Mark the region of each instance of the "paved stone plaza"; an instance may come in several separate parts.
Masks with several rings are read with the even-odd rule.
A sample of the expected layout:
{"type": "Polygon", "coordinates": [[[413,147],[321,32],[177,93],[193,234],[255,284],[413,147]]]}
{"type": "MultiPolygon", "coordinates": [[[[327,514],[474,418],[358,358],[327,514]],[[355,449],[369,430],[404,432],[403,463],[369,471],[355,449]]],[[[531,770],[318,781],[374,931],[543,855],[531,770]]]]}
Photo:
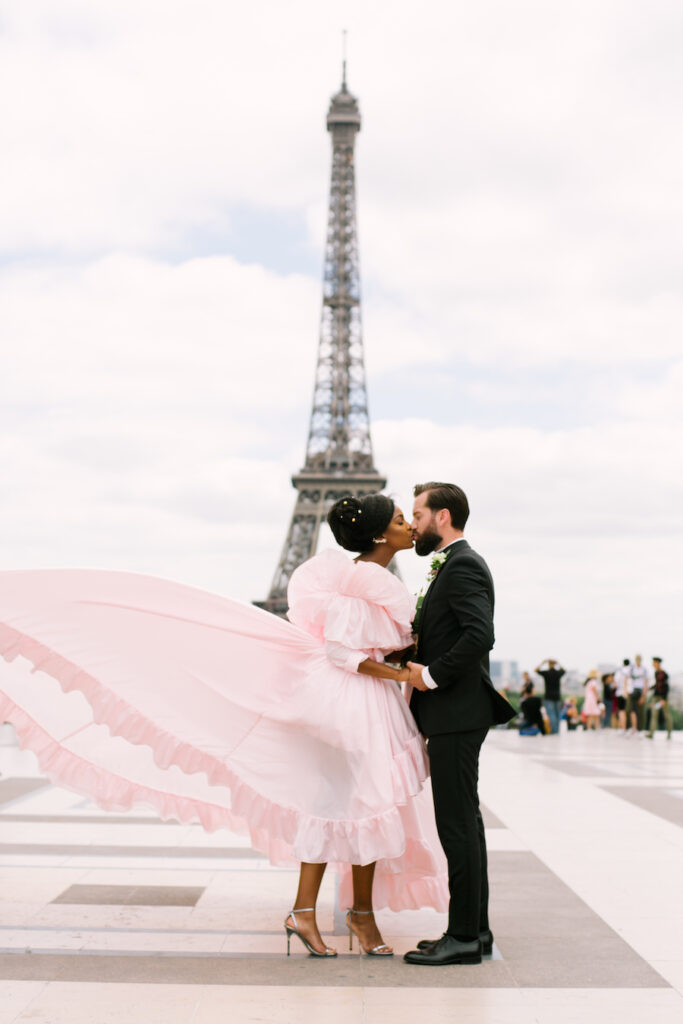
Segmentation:
{"type": "MultiPolygon", "coordinates": [[[[490,854],[494,951],[480,966],[431,969],[350,954],[341,911],[335,907],[334,878],[325,881],[320,908],[322,933],[340,949],[336,961],[310,959],[294,937],[288,960],[282,921],[293,899],[297,872],[273,868],[240,837],[224,832],[206,836],[199,828],[160,822],[144,813],[106,814],[74,794],[52,787],[39,775],[34,757],[9,746],[0,750],[0,1024],[23,1020],[39,1024],[142,1022],[171,1024],[340,1022],[554,1024],[602,1022],[680,1024],[683,1014],[683,735],[623,738],[612,732],[525,738],[498,729],[486,740],[480,780],[490,854]]],[[[400,955],[420,938],[439,935],[444,921],[434,912],[379,914],[384,936],[400,955]]]]}

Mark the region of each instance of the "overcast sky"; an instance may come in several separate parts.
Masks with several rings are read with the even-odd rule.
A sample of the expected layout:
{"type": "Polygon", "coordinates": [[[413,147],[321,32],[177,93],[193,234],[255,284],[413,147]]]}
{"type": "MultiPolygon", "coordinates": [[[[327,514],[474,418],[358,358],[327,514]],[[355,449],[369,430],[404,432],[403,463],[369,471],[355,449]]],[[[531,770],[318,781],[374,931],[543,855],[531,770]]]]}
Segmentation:
{"type": "MultiPolygon", "coordinates": [[[[527,669],[548,655],[581,669],[626,656],[661,654],[670,670],[683,670],[683,298],[683,149],[680,120],[683,95],[683,7],[674,0],[533,0],[320,2],[268,0],[0,0],[0,348],[0,482],[0,563],[5,567],[98,566],[155,573],[247,600],[266,597],[296,496],[288,479],[303,463],[317,345],[330,149],[324,114],[340,82],[341,29],[349,29],[349,88],[359,99],[364,126],[356,144],[366,357],[376,463],[405,509],[415,480],[437,478],[460,482],[471,499],[470,541],[490,562],[498,588],[496,657],[517,659],[527,669]]],[[[407,552],[400,565],[412,590],[418,586],[428,565],[407,552]]]]}

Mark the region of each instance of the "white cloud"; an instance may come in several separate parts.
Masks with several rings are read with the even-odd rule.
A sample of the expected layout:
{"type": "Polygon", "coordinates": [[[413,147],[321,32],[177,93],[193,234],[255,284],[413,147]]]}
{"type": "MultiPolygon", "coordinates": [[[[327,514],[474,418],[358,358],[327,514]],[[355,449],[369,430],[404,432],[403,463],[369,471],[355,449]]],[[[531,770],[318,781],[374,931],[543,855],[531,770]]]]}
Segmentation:
{"type": "MultiPolygon", "coordinates": [[[[265,596],[294,501],[289,476],[303,461],[319,316],[319,281],[273,272],[267,236],[261,265],[242,266],[232,254],[241,209],[270,214],[289,210],[322,248],[329,150],[323,115],[338,80],[339,30],[350,29],[350,86],[359,96],[364,123],[358,146],[359,222],[371,408],[383,409],[375,430],[377,464],[406,503],[415,478],[450,476],[462,481],[473,500],[472,539],[490,559],[499,584],[498,653],[532,661],[551,652],[584,665],[623,654],[625,642],[654,646],[683,663],[674,610],[680,606],[680,445],[683,225],[683,149],[679,129],[683,15],[665,0],[652,0],[645,20],[638,0],[579,0],[569,8],[540,1],[427,4],[349,2],[344,9],[300,0],[239,5],[209,0],[65,0],[4,3],[0,25],[3,157],[0,168],[2,373],[0,380],[2,507],[0,557],[6,566],[57,564],[109,565],[173,576],[248,599],[265,596]],[[205,235],[215,255],[190,258],[205,235]]],[[[407,558],[405,576],[415,585],[424,566],[407,558]]]]}
{"type": "Polygon", "coordinates": [[[173,413],[197,409],[233,417],[245,409],[290,409],[298,405],[298,393],[282,383],[305,376],[312,387],[311,340],[317,331],[319,292],[313,281],[292,275],[284,279],[258,266],[242,266],[229,257],[195,260],[176,266],[119,253],[83,266],[51,264],[0,272],[0,316],[6,328],[5,359],[0,391],[9,403],[23,395],[27,405],[36,401],[64,409],[71,401],[87,406],[90,401],[100,410],[109,398],[132,410],[144,410],[153,429],[154,411],[173,413]]]}
{"type": "Polygon", "coordinates": [[[4,371],[0,384],[3,430],[0,452],[4,490],[1,546],[4,565],[106,565],[180,576],[248,598],[267,588],[273,564],[252,582],[250,550],[257,537],[269,536],[271,563],[290,507],[289,476],[302,459],[309,398],[312,392],[314,339],[318,321],[318,287],[302,277],[281,278],[258,267],[242,267],[230,258],[211,258],[175,266],[117,254],[85,267],[34,267],[13,269],[0,276],[0,317],[13,344],[4,346],[4,371]]]}

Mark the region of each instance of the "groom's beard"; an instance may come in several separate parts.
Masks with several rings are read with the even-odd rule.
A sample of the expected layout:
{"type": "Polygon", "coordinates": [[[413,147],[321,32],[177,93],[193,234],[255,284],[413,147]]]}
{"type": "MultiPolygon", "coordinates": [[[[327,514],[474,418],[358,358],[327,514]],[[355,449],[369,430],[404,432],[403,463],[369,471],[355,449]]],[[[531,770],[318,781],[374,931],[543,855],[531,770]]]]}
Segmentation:
{"type": "Polygon", "coordinates": [[[418,556],[424,556],[429,554],[434,551],[438,544],[442,543],[442,537],[431,528],[427,528],[423,534],[417,537],[415,541],[415,550],[418,556]]]}

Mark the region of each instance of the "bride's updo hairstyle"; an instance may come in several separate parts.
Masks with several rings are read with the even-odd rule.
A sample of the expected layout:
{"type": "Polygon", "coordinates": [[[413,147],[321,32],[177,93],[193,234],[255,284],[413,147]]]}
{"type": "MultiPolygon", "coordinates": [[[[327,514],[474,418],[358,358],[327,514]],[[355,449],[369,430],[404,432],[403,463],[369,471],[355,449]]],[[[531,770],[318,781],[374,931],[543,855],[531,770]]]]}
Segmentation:
{"type": "Polygon", "coordinates": [[[347,497],[338,500],[331,508],[327,517],[327,521],[338,544],[348,551],[360,553],[370,552],[374,546],[374,539],[380,536],[388,526],[393,518],[395,507],[393,499],[381,494],[370,494],[363,498],[347,497]]]}

